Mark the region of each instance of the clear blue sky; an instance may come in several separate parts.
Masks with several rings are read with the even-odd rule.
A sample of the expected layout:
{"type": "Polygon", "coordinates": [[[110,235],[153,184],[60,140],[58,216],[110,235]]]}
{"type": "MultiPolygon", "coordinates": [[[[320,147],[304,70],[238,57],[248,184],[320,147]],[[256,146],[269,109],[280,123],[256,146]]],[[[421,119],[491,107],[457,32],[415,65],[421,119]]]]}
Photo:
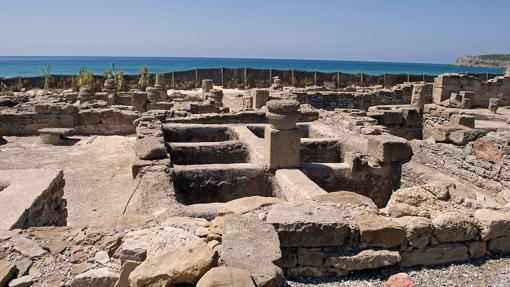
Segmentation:
{"type": "Polygon", "coordinates": [[[365,0],[361,1],[349,0],[183,0],[179,1],[163,0],[144,1],[140,0],[0,0],[0,25],[2,32],[0,44],[0,55],[7,56],[45,55],[120,56],[171,56],[324,59],[450,63],[458,56],[467,54],[510,53],[510,0],[365,0]]]}

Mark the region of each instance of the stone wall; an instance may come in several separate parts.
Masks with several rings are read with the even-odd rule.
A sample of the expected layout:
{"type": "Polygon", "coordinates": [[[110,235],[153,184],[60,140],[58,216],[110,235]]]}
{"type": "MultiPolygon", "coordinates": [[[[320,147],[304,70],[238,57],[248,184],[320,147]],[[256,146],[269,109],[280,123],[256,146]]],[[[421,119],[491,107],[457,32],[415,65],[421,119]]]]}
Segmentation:
{"type": "Polygon", "coordinates": [[[94,108],[78,110],[76,106],[64,103],[55,103],[51,104],[39,104],[35,106],[33,111],[25,111],[21,112],[9,111],[3,111],[0,115],[0,135],[12,135],[35,134],[39,129],[46,128],[62,127],[69,128],[74,128],[77,132],[87,134],[131,134],[135,132],[135,127],[132,123],[139,117],[138,113],[128,110],[122,110],[115,108],[94,108]]]}
{"type": "MultiPolygon", "coordinates": [[[[167,88],[182,89],[200,88],[202,79],[212,79],[214,84],[230,88],[237,88],[252,87],[266,88],[271,85],[271,78],[277,76],[281,79],[283,84],[299,87],[311,86],[315,85],[336,88],[341,88],[356,85],[364,86],[381,85],[388,87],[407,82],[417,82],[421,81],[432,82],[434,77],[430,75],[398,74],[375,75],[359,74],[310,72],[306,71],[290,70],[250,69],[245,69],[217,68],[211,69],[202,69],[164,73],[167,88]]],[[[44,81],[43,77],[29,77],[27,78],[0,78],[0,82],[12,87],[16,90],[23,88],[27,89],[40,88],[44,88],[44,81]]],[[[75,82],[73,75],[53,75],[50,87],[63,89],[70,88],[75,82]]],[[[135,88],[139,75],[126,75],[125,78],[128,88],[135,88]]],[[[481,79],[492,78],[498,75],[493,74],[472,74],[473,76],[481,79]]],[[[105,79],[101,76],[95,76],[96,82],[94,85],[99,89],[105,79]]],[[[154,75],[149,76],[150,84],[154,84],[154,75]]]]}
{"type": "Polygon", "coordinates": [[[443,74],[434,79],[433,97],[434,103],[438,104],[449,99],[453,93],[458,94],[463,91],[473,92],[475,94],[470,97],[471,105],[475,107],[488,108],[490,98],[496,98],[501,99],[501,105],[510,105],[510,76],[499,76],[489,80],[482,80],[478,78],[467,75],[451,74],[443,74]]]}

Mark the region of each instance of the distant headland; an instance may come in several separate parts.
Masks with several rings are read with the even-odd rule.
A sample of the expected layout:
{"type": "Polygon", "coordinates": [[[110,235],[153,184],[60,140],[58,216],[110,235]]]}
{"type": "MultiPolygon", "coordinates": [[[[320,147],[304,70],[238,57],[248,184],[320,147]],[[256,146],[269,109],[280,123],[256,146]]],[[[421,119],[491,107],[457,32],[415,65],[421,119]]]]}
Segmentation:
{"type": "Polygon", "coordinates": [[[482,67],[507,67],[510,63],[510,54],[488,54],[486,55],[470,56],[466,55],[458,58],[454,64],[454,65],[459,66],[482,67]]]}

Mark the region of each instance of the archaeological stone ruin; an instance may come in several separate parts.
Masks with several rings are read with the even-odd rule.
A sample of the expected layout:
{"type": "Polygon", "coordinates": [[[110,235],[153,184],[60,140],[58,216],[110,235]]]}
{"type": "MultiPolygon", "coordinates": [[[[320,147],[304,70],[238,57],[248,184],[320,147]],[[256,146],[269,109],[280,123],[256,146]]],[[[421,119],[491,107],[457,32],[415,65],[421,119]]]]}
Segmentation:
{"type": "Polygon", "coordinates": [[[246,73],[242,88],[222,85],[224,79],[197,78],[191,88],[176,87],[174,76],[153,74],[146,89],[119,90],[115,79],[102,80],[101,84],[49,90],[26,88],[0,98],[0,286],[264,286],[286,286],[286,281],[304,277],[344,276],[358,272],[391,267],[404,268],[460,263],[479,258],[498,258],[510,255],[510,73],[486,79],[464,74],[444,74],[428,81],[409,79],[391,86],[359,82],[342,88],[340,78],[302,86],[273,74],[265,87],[249,84],[246,73]]]}

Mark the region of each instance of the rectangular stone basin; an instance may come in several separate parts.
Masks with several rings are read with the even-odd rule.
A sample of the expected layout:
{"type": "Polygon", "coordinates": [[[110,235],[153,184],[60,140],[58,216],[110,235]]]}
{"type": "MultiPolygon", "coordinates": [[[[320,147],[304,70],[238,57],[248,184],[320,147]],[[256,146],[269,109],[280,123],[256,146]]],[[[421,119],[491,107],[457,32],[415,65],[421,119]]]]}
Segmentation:
{"type": "Polygon", "coordinates": [[[230,128],[225,126],[203,125],[196,125],[174,124],[169,125],[164,125],[163,128],[164,140],[167,142],[216,142],[236,140],[237,137],[234,131],[230,128]]]}
{"type": "Polygon", "coordinates": [[[174,167],[172,174],[172,179],[177,200],[182,203],[188,205],[192,204],[218,202],[226,202],[231,200],[249,196],[273,196],[272,176],[264,167],[251,164],[241,163],[239,164],[224,164],[204,165],[182,166],[174,167]]]}
{"type": "Polygon", "coordinates": [[[249,155],[246,147],[239,141],[224,141],[222,142],[208,142],[174,143],[169,143],[169,150],[171,162],[177,165],[217,164],[243,163],[248,161],[249,155]]]}

